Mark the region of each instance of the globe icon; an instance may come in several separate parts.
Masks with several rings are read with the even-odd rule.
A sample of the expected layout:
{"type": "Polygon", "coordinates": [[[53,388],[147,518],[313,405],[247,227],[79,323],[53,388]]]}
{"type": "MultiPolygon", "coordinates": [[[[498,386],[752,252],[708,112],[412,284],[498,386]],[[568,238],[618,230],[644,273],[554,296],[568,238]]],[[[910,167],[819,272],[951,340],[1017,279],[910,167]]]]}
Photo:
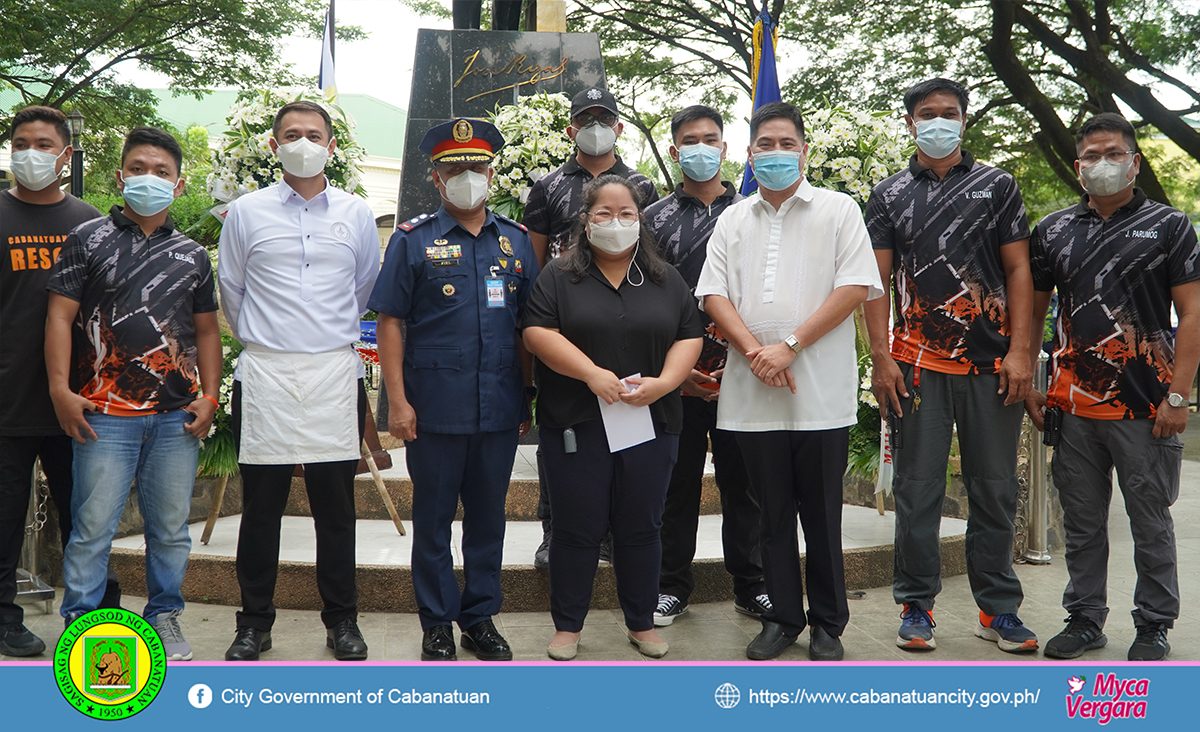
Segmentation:
{"type": "Polygon", "coordinates": [[[718,706],[725,709],[730,709],[738,705],[740,698],[740,692],[738,688],[730,683],[726,682],[717,687],[715,694],[715,700],[718,706]]]}

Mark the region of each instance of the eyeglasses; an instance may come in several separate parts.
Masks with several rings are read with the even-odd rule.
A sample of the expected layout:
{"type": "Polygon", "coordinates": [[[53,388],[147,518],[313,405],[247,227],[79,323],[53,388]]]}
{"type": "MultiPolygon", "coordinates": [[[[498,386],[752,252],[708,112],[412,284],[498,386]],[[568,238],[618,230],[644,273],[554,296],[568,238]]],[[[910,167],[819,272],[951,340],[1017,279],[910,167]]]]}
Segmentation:
{"type": "Polygon", "coordinates": [[[600,115],[586,114],[581,114],[572,119],[577,128],[581,129],[597,122],[610,127],[614,126],[618,120],[618,116],[611,113],[605,113],[600,115]]]}
{"type": "Polygon", "coordinates": [[[1131,150],[1125,151],[1112,151],[1102,155],[1097,153],[1089,153],[1079,157],[1079,161],[1085,165],[1089,166],[1098,162],[1103,158],[1114,164],[1123,164],[1129,161],[1131,156],[1137,151],[1131,150]]]}
{"type": "Polygon", "coordinates": [[[616,214],[610,211],[599,211],[587,214],[592,221],[599,224],[605,224],[617,219],[623,224],[631,224],[638,221],[640,216],[637,211],[630,209],[625,209],[616,214]]]}

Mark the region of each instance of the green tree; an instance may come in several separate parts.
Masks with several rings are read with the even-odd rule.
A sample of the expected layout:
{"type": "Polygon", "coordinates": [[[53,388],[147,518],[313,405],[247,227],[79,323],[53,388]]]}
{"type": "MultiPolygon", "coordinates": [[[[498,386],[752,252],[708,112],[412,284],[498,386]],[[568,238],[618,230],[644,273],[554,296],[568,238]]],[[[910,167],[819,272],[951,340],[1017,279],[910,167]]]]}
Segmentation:
{"type": "MultiPolygon", "coordinates": [[[[0,30],[0,82],[18,91],[22,100],[10,109],[0,110],[0,145],[9,140],[11,112],[30,103],[81,111],[86,117],[89,131],[83,141],[94,161],[110,159],[114,139],[133,125],[158,123],[154,95],[120,80],[118,70],[131,63],[167,76],[174,91],[201,96],[205,90],[220,86],[249,88],[272,87],[297,82],[296,74],[279,60],[281,39],[294,35],[320,35],[327,5],[323,0],[7,0],[0,30]]],[[[358,27],[338,27],[338,39],[353,40],[364,35],[358,27]]]]}

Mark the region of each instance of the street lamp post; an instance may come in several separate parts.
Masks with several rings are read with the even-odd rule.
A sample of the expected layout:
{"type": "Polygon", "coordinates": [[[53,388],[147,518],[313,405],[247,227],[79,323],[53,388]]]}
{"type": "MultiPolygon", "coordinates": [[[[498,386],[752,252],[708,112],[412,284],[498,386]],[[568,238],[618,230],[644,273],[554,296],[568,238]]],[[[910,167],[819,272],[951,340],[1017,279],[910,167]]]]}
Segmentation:
{"type": "Polygon", "coordinates": [[[84,192],[83,177],[83,164],[84,152],[81,145],[81,137],[85,128],[85,117],[76,109],[67,115],[67,122],[71,132],[73,152],[71,163],[71,169],[70,190],[72,195],[77,198],[82,198],[84,192]]]}

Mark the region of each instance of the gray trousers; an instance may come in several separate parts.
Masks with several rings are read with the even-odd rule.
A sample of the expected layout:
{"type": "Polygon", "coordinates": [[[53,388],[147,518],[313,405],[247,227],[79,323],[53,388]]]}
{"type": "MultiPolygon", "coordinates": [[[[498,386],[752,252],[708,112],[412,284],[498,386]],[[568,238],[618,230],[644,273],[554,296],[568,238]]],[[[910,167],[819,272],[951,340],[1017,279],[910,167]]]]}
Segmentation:
{"type": "Polygon", "coordinates": [[[953,426],[957,425],[964,483],[968,499],[969,515],[965,541],[967,574],[976,603],[986,615],[1015,614],[1024,597],[1012,565],[1013,526],[1018,490],[1016,459],[1024,405],[1004,406],[997,375],[952,375],[921,369],[919,389],[922,401],[914,412],[913,366],[900,363],[911,398],[902,401],[902,449],[895,451],[894,491],[896,518],[893,594],[897,604],[913,604],[927,612],[933,609],[934,599],[941,589],[940,524],[947,483],[947,466],[953,426]]]}
{"type": "Polygon", "coordinates": [[[1134,563],[1138,578],[1134,594],[1134,625],[1162,623],[1171,628],[1180,608],[1175,535],[1169,508],[1179,496],[1183,444],[1177,436],[1153,439],[1151,419],[1113,420],[1088,419],[1064,414],[1061,442],[1054,452],[1051,471],[1064,512],[1066,559],[1069,581],[1063,596],[1063,606],[1070,614],[1080,614],[1103,628],[1109,609],[1106,604],[1109,551],[1108,524],[1112,490],[1112,471],[1115,466],[1130,523],[1134,547],[1134,563]]]}

